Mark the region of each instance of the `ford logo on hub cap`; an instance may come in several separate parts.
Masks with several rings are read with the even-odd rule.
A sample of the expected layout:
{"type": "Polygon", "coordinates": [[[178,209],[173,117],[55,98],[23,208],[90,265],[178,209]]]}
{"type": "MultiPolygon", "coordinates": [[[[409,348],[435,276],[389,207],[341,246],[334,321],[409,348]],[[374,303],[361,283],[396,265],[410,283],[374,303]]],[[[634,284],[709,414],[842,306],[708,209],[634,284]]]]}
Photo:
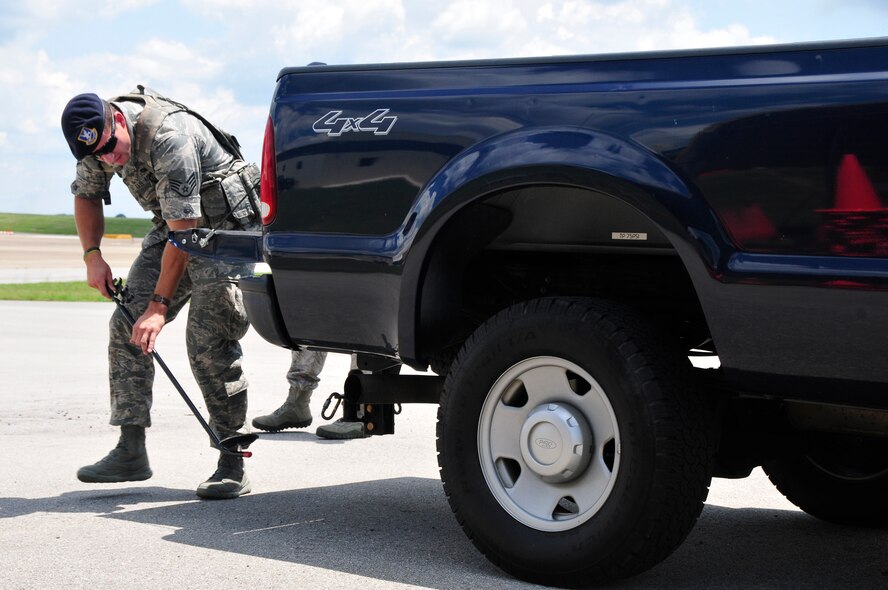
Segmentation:
{"type": "Polygon", "coordinates": [[[549,450],[555,449],[558,445],[553,441],[548,439],[542,438],[537,438],[534,443],[541,448],[549,450]]]}

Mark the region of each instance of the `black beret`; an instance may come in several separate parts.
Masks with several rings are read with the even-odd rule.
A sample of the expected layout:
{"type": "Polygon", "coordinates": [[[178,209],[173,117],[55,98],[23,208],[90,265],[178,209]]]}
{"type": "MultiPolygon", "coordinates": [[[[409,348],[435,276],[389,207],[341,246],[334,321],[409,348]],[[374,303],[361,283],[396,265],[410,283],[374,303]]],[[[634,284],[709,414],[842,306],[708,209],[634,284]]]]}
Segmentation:
{"type": "Polygon", "coordinates": [[[84,93],[76,96],[69,101],[63,112],[61,120],[62,130],[72,152],[76,159],[80,160],[93,152],[103,133],[105,121],[105,102],[94,93],[84,93]]]}

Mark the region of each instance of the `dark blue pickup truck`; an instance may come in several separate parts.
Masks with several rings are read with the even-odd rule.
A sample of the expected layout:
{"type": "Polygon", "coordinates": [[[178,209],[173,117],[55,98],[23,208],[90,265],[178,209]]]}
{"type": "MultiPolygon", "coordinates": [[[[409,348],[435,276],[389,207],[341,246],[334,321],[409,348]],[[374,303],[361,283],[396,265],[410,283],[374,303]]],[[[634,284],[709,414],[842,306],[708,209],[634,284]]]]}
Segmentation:
{"type": "Polygon", "coordinates": [[[361,364],[344,385],[347,414],[364,421],[371,434],[393,432],[393,405],[412,402],[439,402],[438,451],[444,489],[461,527],[490,560],[519,578],[555,585],[582,586],[636,574],[666,558],[686,538],[701,510],[712,476],[741,478],[760,465],[786,497],[812,515],[833,522],[869,526],[888,524],[888,38],[841,43],[492,61],[287,68],[279,72],[262,155],[262,233],[194,232],[177,235],[193,253],[266,261],[273,273],[241,281],[251,322],[264,338],[280,346],[357,353],[361,364]],[[397,375],[397,364],[436,373],[397,375]]]}

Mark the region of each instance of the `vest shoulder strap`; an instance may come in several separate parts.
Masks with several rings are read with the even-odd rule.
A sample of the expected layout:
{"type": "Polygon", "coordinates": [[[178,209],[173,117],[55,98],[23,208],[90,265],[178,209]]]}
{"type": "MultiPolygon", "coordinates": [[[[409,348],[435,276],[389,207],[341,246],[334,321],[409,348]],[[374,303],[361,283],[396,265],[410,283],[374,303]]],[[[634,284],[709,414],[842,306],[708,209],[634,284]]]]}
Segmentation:
{"type": "Polygon", "coordinates": [[[201,121],[211,132],[215,138],[226,151],[237,159],[243,160],[240,144],[234,136],[217,127],[201,115],[182,104],[172,100],[143,85],[138,85],[132,92],[111,99],[112,102],[136,102],[142,104],[144,108],[134,125],[134,151],[149,149],[159,128],[167,116],[173,113],[184,111],[201,121]]]}

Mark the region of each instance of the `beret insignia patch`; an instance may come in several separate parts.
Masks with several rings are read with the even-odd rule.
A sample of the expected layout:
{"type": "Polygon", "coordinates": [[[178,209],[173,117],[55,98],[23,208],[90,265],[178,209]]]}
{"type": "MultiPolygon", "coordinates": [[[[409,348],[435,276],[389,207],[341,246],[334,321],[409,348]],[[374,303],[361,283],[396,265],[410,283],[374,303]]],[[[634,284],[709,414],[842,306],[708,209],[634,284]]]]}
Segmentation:
{"type": "Polygon", "coordinates": [[[88,146],[92,145],[97,141],[98,137],[97,132],[95,128],[91,128],[83,127],[80,132],[77,139],[88,146]]]}

